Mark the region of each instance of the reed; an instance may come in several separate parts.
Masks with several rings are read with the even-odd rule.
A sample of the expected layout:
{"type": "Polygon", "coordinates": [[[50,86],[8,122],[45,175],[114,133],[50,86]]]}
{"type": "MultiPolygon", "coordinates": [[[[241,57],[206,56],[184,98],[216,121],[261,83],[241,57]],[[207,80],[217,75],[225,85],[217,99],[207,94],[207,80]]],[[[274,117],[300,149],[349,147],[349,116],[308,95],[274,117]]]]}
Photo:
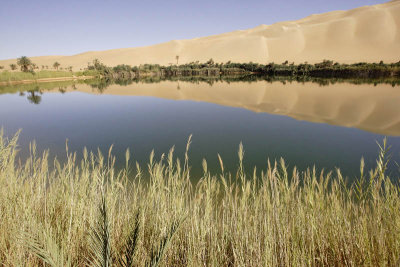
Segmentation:
{"type": "Polygon", "coordinates": [[[267,162],[265,170],[254,170],[252,177],[247,176],[242,164],[244,153],[243,147],[238,148],[239,167],[235,174],[226,173],[220,157],[221,172],[213,175],[208,171],[207,162],[203,161],[204,175],[196,185],[192,184],[188,152],[182,162],[174,157],[174,149],[157,159],[153,151],[150,156],[149,163],[144,168],[132,162],[131,155],[127,150],[125,168],[119,171],[114,168],[115,159],[111,148],[108,154],[89,152],[84,148],[82,161],[78,162],[75,154],[66,150],[67,158],[64,163],[49,159],[49,152],[37,155],[35,143],[30,144],[31,156],[23,163],[17,160],[18,144],[18,134],[8,140],[1,131],[0,138],[0,266],[43,266],[43,261],[49,266],[272,266],[398,266],[400,254],[400,206],[399,187],[385,173],[388,160],[388,148],[385,141],[380,147],[375,168],[366,173],[362,160],[360,166],[360,176],[357,182],[351,185],[346,183],[339,170],[334,173],[318,173],[314,168],[299,172],[296,168],[289,175],[284,160],[267,162]]]}

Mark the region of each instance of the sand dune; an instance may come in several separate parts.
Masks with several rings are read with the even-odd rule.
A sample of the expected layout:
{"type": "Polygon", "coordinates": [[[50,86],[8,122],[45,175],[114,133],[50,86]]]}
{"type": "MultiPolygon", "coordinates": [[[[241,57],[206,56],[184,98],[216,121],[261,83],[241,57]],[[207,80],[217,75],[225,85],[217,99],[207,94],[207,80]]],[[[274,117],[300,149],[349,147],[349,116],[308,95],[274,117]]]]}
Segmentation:
{"type": "MultiPolygon", "coordinates": [[[[63,67],[73,66],[74,70],[85,68],[93,59],[98,58],[107,65],[112,66],[119,64],[139,65],[145,63],[155,63],[166,65],[176,62],[175,57],[179,54],[179,63],[186,63],[198,60],[202,63],[211,58],[218,62],[225,62],[229,61],[240,62],[255,62],[262,63],[275,62],[280,63],[287,60],[299,63],[307,61],[313,63],[328,59],[344,63],[359,62],[378,62],[382,60],[386,62],[395,62],[400,61],[400,1],[397,0],[382,4],[362,7],[347,11],[336,11],[310,16],[300,20],[283,22],[271,25],[262,25],[255,28],[195,39],[173,41],[146,47],[128,48],[84,53],[71,56],[49,56],[32,58],[37,65],[46,65],[51,66],[56,61],[60,62],[63,67]]],[[[16,59],[11,60],[0,60],[0,64],[8,68],[10,63],[15,63],[16,59]]]]}
{"type": "MultiPolygon", "coordinates": [[[[400,136],[400,99],[399,88],[388,85],[381,85],[377,86],[365,84],[361,85],[337,84],[322,87],[314,83],[307,83],[303,84],[295,82],[284,85],[279,82],[270,83],[261,81],[252,83],[238,82],[228,84],[224,82],[217,82],[211,86],[206,83],[193,84],[195,83],[165,81],[165,82],[149,84],[141,83],[127,86],[111,85],[102,94],[133,96],[146,96],[177,100],[186,100],[208,102],[233,107],[244,108],[252,111],[289,116],[298,120],[302,120],[356,128],[375,133],[393,136],[400,136]]],[[[77,90],[86,93],[97,93],[99,92],[88,85],[77,85],[77,90]]],[[[71,87],[68,91],[72,91],[71,87]]]]}

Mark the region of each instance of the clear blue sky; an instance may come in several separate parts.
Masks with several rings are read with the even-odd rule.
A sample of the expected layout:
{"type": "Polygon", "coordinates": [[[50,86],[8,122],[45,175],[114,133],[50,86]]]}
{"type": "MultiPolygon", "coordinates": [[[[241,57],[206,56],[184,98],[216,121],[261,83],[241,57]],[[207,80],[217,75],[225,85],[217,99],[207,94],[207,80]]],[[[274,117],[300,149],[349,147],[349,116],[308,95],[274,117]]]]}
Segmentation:
{"type": "Polygon", "coordinates": [[[299,19],[312,14],[338,10],[345,10],[361,6],[387,2],[383,0],[338,0],[334,1],[320,0],[309,0],[305,1],[293,0],[234,0],[230,1],[220,0],[201,0],[197,1],[185,0],[143,0],[139,1],[131,0],[35,0],[1,0],[0,7],[0,59],[14,58],[23,55],[29,56],[52,55],[70,55],[88,51],[128,47],[144,46],[163,42],[175,39],[186,39],[222,33],[240,29],[252,28],[261,24],[270,24],[281,21],[299,19]]]}

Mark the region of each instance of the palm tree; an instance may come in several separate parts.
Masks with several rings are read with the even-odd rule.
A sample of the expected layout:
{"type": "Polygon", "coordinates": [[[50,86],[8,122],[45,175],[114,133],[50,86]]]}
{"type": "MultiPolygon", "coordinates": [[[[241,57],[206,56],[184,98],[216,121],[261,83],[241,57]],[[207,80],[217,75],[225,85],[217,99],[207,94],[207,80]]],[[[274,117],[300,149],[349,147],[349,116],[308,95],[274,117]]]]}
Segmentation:
{"type": "Polygon", "coordinates": [[[214,65],[214,61],[211,57],[210,60],[209,60],[205,63],[211,66],[214,65]]]}
{"type": "Polygon", "coordinates": [[[60,63],[56,62],[53,64],[53,66],[57,71],[58,69],[58,68],[60,65],[60,63]]]}
{"type": "Polygon", "coordinates": [[[25,72],[29,72],[29,68],[32,64],[31,60],[27,57],[25,56],[21,56],[21,57],[17,59],[17,63],[20,67],[21,65],[21,71],[25,72]]]}
{"type": "Polygon", "coordinates": [[[17,69],[17,65],[15,64],[11,64],[9,65],[11,69],[12,70],[16,70],[17,69]]]}
{"type": "Polygon", "coordinates": [[[177,64],[178,66],[179,56],[180,55],[176,55],[176,58],[177,64]]]}

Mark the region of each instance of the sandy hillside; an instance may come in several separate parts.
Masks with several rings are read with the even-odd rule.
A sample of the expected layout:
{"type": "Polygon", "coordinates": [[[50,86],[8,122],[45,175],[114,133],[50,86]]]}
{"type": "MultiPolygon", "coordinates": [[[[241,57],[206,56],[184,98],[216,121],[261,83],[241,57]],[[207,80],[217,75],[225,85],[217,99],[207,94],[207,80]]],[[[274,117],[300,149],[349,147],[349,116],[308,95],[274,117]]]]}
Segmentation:
{"type": "MultiPolygon", "coordinates": [[[[310,16],[300,20],[283,22],[271,25],[262,25],[255,28],[188,40],[177,40],[146,47],[128,48],[84,53],[71,56],[55,56],[35,57],[31,58],[38,66],[45,65],[51,66],[56,61],[60,62],[62,67],[73,66],[74,70],[85,68],[93,59],[98,58],[107,65],[112,66],[119,64],[139,65],[145,63],[155,63],[166,65],[176,62],[175,57],[179,54],[179,63],[186,63],[198,60],[202,62],[212,58],[217,62],[226,62],[230,60],[236,62],[257,62],[262,63],[275,62],[280,63],[286,60],[298,63],[306,61],[313,63],[326,59],[347,63],[363,61],[372,62],[378,62],[382,59],[386,62],[395,62],[400,61],[400,0],[396,0],[382,4],[362,7],[347,11],[336,11],[310,16]]],[[[9,68],[9,64],[17,62],[13,60],[1,60],[0,65],[9,68]]]]}

